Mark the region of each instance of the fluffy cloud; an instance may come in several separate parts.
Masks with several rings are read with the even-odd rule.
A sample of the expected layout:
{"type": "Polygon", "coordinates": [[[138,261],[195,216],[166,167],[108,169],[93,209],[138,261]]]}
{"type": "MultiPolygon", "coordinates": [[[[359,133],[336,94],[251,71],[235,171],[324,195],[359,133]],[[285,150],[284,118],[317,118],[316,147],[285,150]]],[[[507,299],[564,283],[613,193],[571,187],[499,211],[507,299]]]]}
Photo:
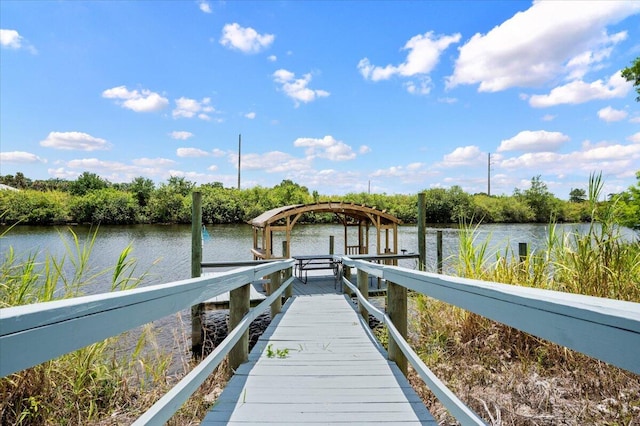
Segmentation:
{"type": "Polygon", "coordinates": [[[633,143],[640,143],[640,132],[638,132],[628,137],[627,140],[631,141],[633,143]]]}
{"type": "Polygon", "coordinates": [[[479,147],[473,145],[471,146],[459,147],[449,154],[445,155],[442,165],[444,167],[456,167],[477,164],[482,161],[485,161],[484,157],[479,147]]]}
{"type": "Polygon", "coordinates": [[[476,34],[460,49],[460,55],[456,61],[453,75],[447,79],[447,87],[453,87],[463,84],[479,84],[479,91],[492,92],[504,90],[511,87],[522,86],[528,87],[537,86],[561,76],[568,78],[580,78],[589,70],[607,58],[612,47],[626,37],[626,33],[608,35],[605,27],[640,12],[640,3],[625,1],[594,2],[590,1],[551,2],[537,1],[528,10],[518,13],[486,34],[476,34]]]}
{"type": "Polygon", "coordinates": [[[4,29],[0,29],[0,47],[18,50],[21,49],[25,49],[29,50],[33,54],[37,53],[36,49],[31,45],[25,41],[23,37],[16,30],[4,29]]]}
{"type": "Polygon", "coordinates": [[[102,91],[102,97],[109,99],[116,99],[119,104],[123,107],[138,112],[152,112],[161,110],[168,106],[169,102],[168,99],[159,94],[144,88],[142,91],[134,90],[128,90],[124,85],[102,91]]]}
{"type": "Polygon", "coordinates": [[[181,117],[190,118],[196,116],[201,119],[207,121],[211,119],[209,114],[215,111],[214,107],[210,105],[210,98],[204,98],[200,101],[193,99],[182,97],[175,100],[176,104],[176,108],[172,112],[172,117],[177,118],[181,117]]]}
{"type": "Polygon", "coordinates": [[[568,136],[560,132],[550,132],[542,130],[536,131],[530,131],[522,131],[510,139],[502,140],[497,150],[498,152],[517,151],[531,151],[536,152],[555,151],[564,143],[570,140],[568,136]]]}
{"type": "Polygon", "coordinates": [[[294,141],[294,147],[306,147],[305,153],[309,159],[318,158],[324,158],[333,161],[344,161],[354,159],[356,156],[351,147],[342,142],[337,140],[331,136],[328,135],[321,139],[309,138],[299,138],[294,141]]]}
{"type": "Polygon", "coordinates": [[[146,167],[166,167],[174,165],[176,163],[174,160],[162,158],[141,158],[137,159],[133,159],[132,162],[134,165],[146,167]]]}
{"type": "Polygon", "coordinates": [[[259,34],[257,31],[250,27],[245,28],[236,23],[231,24],[226,24],[223,28],[220,42],[223,46],[239,50],[245,53],[256,53],[268,47],[273,43],[275,36],[271,34],[259,34]]]}
{"type": "Polygon", "coordinates": [[[360,154],[366,154],[371,152],[372,150],[369,146],[365,145],[361,145],[358,151],[359,151],[360,154]]]}
{"type": "Polygon", "coordinates": [[[281,84],[281,90],[289,97],[294,100],[296,107],[302,102],[307,103],[321,97],[326,97],[330,95],[330,93],[324,90],[318,90],[310,89],[308,86],[312,79],[311,74],[305,74],[302,78],[296,79],[294,73],[284,69],[280,69],[273,73],[274,82],[281,84]]]}
{"type": "Polygon", "coordinates": [[[50,132],[46,139],[40,142],[41,146],[64,150],[79,150],[84,151],[107,150],[111,148],[111,145],[104,139],[94,137],[86,133],[80,132],[50,132]]]}
{"type": "Polygon", "coordinates": [[[186,140],[194,136],[193,133],[186,131],[174,131],[170,133],[171,138],[178,140],[186,140]]]}
{"type": "Polygon", "coordinates": [[[565,85],[554,88],[548,95],[534,95],[529,98],[529,104],[535,108],[549,107],[562,104],[578,104],[587,102],[592,100],[618,98],[625,97],[632,88],[632,83],[627,81],[617,72],[606,82],[599,79],[591,83],[587,83],[581,80],[573,81],[565,85]]]}
{"type": "Polygon", "coordinates": [[[0,152],[0,162],[7,163],[46,163],[47,161],[43,159],[32,153],[21,151],[11,151],[9,152],[0,152]]]}
{"type": "Polygon", "coordinates": [[[530,170],[538,173],[543,172],[564,175],[567,171],[567,165],[571,165],[572,169],[588,173],[597,170],[607,174],[618,176],[629,170],[635,170],[638,166],[634,166],[640,158],[640,144],[631,144],[627,145],[604,143],[595,144],[585,143],[581,150],[564,154],[551,152],[542,152],[526,153],[520,156],[512,158],[507,158],[499,162],[500,167],[509,170],[530,170]]]}
{"type": "Polygon", "coordinates": [[[628,113],[626,111],[613,109],[611,106],[606,106],[608,107],[603,108],[598,111],[598,117],[602,120],[606,122],[614,122],[623,120],[627,117],[628,113]]]}
{"type": "Polygon", "coordinates": [[[429,94],[431,87],[431,81],[428,75],[436,66],[443,51],[452,44],[459,42],[461,36],[459,33],[448,36],[434,36],[433,32],[413,36],[401,49],[409,52],[404,62],[398,65],[375,66],[371,64],[368,58],[364,58],[360,60],[357,66],[358,70],[365,79],[373,81],[387,80],[395,76],[406,77],[419,77],[418,81],[412,81],[405,83],[405,87],[409,93],[416,94],[429,94]]]}
{"type": "MultiPolygon", "coordinates": [[[[295,171],[303,171],[311,168],[311,164],[309,160],[296,158],[287,153],[279,151],[273,151],[263,154],[255,154],[253,153],[242,155],[242,166],[243,170],[263,170],[268,173],[281,173],[295,171]]],[[[237,163],[237,157],[234,153],[229,156],[230,163],[237,163]]]]}
{"type": "Polygon", "coordinates": [[[210,155],[208,152],[197,148],[187,147],[183,147],[177,149],[176,153],[178,157],[195,157],[193,158],[201,157],[205,157],[210,155]]]}
{"type": "Polygon", "coordinates": [[[451,36],[446,36],[434,37],[432,32],[428,32],[423,35],[417,35],[410,39],[401,50],[408,50],[406,61],[396,66],[390,64],[383,67],[372,65],[367,57],[363,59],[358,63],[358,69],[364,78],[373,81],[387,80],[394,76],[410,77],[421,74],[426,74],[430,73],[438,62],[440,55],[450,44],[458,42],[461,36],[460,34],[455,34],[451,36]]]}
{"type": "Polygon", "coordinates": [[[203,12],[208,14],[212,13],[212,10],[210,5],[206,0],[205,2],[204,0],[199,2],[199,9],[203,12]]]}
{"type": "Polygon", "coordinates": [[[244,115],[247,118],[252,120],[255,119],[256,115],[256,113],[254,112],[250,112],[244,115]]]}

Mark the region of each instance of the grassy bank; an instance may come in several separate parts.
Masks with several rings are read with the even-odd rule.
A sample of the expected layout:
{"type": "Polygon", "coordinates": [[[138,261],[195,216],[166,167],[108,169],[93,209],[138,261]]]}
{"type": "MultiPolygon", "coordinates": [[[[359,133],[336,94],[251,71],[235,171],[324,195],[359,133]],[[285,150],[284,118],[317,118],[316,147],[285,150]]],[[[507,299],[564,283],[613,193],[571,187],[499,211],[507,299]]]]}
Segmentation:
{"type": "MultiPolygon", "coordinates": [[[[172,387],[182,374],[193,366],[188,365],[177,375],[169,375],[173,353],[158,347],[151,324],[138,330],[94,344],[56,359],[0,379],[0,425],[36,425],[129,424],[172,387]],[[135,344],[130,348],[132,339],[135,344]]],[[[137,274],[135,260],[131,256],[132,247],[128,246],[122,251],[112,267],[104,270],[93,270],[91,258],[97,232],[92,233],[85,241],[81,241],[71,229],[68,235],[61,235],[66,247],[66,254],[58,259],[45,254],[33,253],[23,259],[10,248],[5,251],[0,270],[0,308],[81,296],[86,288],[97,283],[114,291],[134,288],[144,281],[146,273],[137,274]]],[[[210,404],[210,394],[215,391],[217,383],[226,381],[226,370],[223,366],[169,423],[175,425],[198,424],[210,404]]],[[[187,354],[185,340],[177,336],[179,348],[187,354]]]]}
{"type": "MultiPolygon", "coordinates": [[[[535,425],[569,424],[573,425],[592,424],[624,425],[640,424],[640,377],[573,351],[463,310],[420,295],[416,300],[417,308],[415,345],[428,366],[465,402],[492,424],[535,425]]],[[[550,224],[545,249],[527,254],[523,259],[511,251],[494,254],[488,253],[489,241],[478,244],[476,229],[468,225],[461,234],[458,264],[460,276],[478,279],[636,302],[640,302],[640,244],[623,240],[615,223],[616,211],[615,202],[604,206],[596,203],[602,184],[596,177],[590,184],[590,203],[593,219],[587,233],[557,233],[554,226],[550,224]]],[[[452,420],[430,392],[414,379],[422,396],[438,419],[447,424],[452,420]]]]}

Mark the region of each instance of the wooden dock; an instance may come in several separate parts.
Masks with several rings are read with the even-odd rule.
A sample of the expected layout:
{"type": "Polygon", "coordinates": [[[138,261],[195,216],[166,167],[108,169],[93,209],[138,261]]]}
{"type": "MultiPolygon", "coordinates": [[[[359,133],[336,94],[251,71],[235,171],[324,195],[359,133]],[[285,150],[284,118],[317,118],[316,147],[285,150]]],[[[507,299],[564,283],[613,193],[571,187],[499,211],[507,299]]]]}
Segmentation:
{"type": "Polygon", "coordinates": [[[312,277],[306,285],[298,281],[294,285],[294,297],[286,303],[281,314],[275,318],[251,352],[249,361],[240,366],[203,421],[202,425],[237,424],[345,423],[354,424],[389,423],[406,425],[421,424],[436,425],[435,421],[395,363],[388,361],[384,350],[372,335],[367,325],[355,311],[353,302],[335,289],[332,277],[312,277]]]}

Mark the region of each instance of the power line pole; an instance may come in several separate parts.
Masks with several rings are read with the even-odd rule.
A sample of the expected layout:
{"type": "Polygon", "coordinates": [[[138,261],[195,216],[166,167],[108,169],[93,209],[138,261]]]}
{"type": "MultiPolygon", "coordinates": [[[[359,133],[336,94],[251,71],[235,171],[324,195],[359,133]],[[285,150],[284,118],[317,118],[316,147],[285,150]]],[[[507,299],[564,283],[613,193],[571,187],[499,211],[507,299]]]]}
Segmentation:
{"type": "Polygon", "coordinates": [[[238,147],[238,172],[237,189],[240,190],[241,184],[241,134],[239,134],[238,147]]]}
{"type": "Polygon", "coordinates": [[[491,196],[491,155],[492,154],[488,153],[488,171],[487,190],[487,195],[490,196],[491,196]]]}

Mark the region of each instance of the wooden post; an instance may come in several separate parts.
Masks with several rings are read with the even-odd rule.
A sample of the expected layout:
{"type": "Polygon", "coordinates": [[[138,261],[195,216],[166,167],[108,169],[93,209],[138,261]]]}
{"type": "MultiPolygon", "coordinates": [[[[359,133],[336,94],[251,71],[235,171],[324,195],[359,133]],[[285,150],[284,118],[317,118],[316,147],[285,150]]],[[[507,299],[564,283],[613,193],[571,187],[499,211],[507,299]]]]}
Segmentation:
{"type": "MultiPolygon", "coordinates": [[[[229,314],[229,323],[228,330],[230,331],[235,328],[250,309],[250,284],[247,284],[230,291],[229,314]]],[[[248,360],[249,346],[249,330],[247,330],[229,353],[229,360],[230,368],[234,370],[238,368],[239,365],[248,360]]]]}
{"type": "Polygon", "coordinates": [[[519,258],[520,262],[524,262],[525,261],[528,254],[528,247],[527,243],[518,243],[519,258]]]}
{"type": "Polygon", "coordinates": [[[437,273],[442,275],[443,265],[443,232],[439,229],[436,234],[437,235],[437,239],[436,243],[437,247],[437,273]]]}
{"type": "MultiPolygon", "coordinates": [[[[368,300],[368,273],[362,270],[358,269],[357,275],[357,279],[358,287],[364,298],[368,300]]],[[[362,317],[368,322],[369,317],[368,312],[363,304],[359,304],[359,311],[362,317]]]]}
{"type": "Polygon", "coordinates": [[[329,237],[329,254],[332,255],[334,254],[334,237],[335,236],[331,235],[329,237]]]}
{"type": "Polygon", "coordinates": [[[288,252],[287,241],[282,241],[282,255],[284,259],[287,259],[289,256],[288,252]]]}
{"type": "MultiPolygon", "coordinates": [[[[202,249],[202,199],[200,191],[192,191],[192,243],[191,266],[191,274],[192,278],[201,277],[202,249]]],[[[191,321],[192,329],[191,333],[192,347],[192,357],[199,358],[202,354],[203,339],[202,318],[201,318],[204,305],[200,303],[191,307],[191,321]]]]}
{"type": "Polygon", "coordinates": [[[418,194],[418,240],[419,262],[418,268],[421,272],[426,270],[426,211],[425,197],[427,195],[423,192],[418,194]]]}
{"type": "MultiPolygon", "coordinates": [[[[351,277],[351,267],[347,266],[348,265],[343,264],[342,269],[343,267],[343,277],[348,280],[350,281],[351,277]]],[[[344,285],[343,286],[343,293],[349,296],[351,295],[351,290],[348,286],[344,285]]]]}
{"type": "MultiPolygon", "coordinates": [[[[293,284],[290,284],[285,290],[285,298],[288,299],[292,297],[293,295],[293,284]]],[[[287,268],[284,272],[284,278],[283,276],[284,281],[288,280],[292,275],[292,268],[287,268]]]]}
{"type": "MultiPolygon", "coordinates": [[[[273,294],[274,292],[278,290],[282,282],[281,271],[277,271],[269,275],[270,276],[269,295],[273,294]]],[[[281,312],[282,304],[282,298],[278,297],[270,306],[271,316],[272,319],[279,313],[281,312]]]]}
{"type": "MultiPolygon", "coordinates": [[[[399,333],[406,339],[408,327],[407,322],[407,289],[400,285],[387,281],[387,309],[389,316],[399,333]]],[[[388,351],[389,359],[396,362],[396,363],[405,376],[407,376],[408,367],[406,358],[394,340],[389,335],[388,342],[388,351]]]]}

